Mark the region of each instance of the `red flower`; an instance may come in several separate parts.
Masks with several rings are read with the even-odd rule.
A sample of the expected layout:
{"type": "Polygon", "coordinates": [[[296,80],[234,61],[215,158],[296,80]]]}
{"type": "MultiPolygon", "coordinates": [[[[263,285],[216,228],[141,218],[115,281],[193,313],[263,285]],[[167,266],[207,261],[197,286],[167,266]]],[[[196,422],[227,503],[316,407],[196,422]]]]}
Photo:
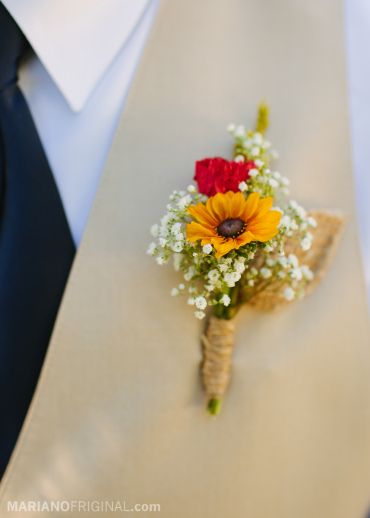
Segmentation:
{"type": "Polygon", "coordinates": [[[247,180],[249,176],[249,171],[255,167],[254,161],[249,161],[241,162],[229,161],[219,157],[214,158],[206,158],[196,162],[194,179],[198,185],[199,192],[208,196],[212,196],[219,192],[224,193],[228,191],[238,192],[240,183],[247,180]]]}

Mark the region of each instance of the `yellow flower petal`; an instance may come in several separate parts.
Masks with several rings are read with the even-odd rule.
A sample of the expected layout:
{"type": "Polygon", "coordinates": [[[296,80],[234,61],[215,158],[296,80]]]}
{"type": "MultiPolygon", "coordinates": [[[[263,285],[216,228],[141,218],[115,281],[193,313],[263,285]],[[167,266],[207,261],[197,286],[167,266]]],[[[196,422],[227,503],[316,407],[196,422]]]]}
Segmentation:
{"type": "Polygon", "coordinates": [[[216,250],[216,258],[220,258],[225,255],[233,249],[237,248],[234,239],[229,239],[222,243],[216,243],[214,246],[216,250]]]}
{"type": "Polygon", "coordinates": [[[206,206],[202,203],[198,203],[198,204],[194,206],[190,206],[188,209],[188,213],[197,221],[201,224],[212,228],[216,226],[217,224],[217,220],[207,211],[206,206]]]}
{"type": "Polygon", "coordinates": [[[242,219],[243,213],[245,208],[246,202],[245,198],[242,192],[234,193],[230,191],[229,192],[225,194],[228,195],[229,199],[229,217],[232,218],[238,218],[242,219]]]}
{"type": "Polygon", "coordinates": [[[214,196],[208,199],[206,205],[207,210],[211,213],[218,222],[221,222],[228,218],[229,218],[229,201],[228,197],[221,193],[219,193],[214,196]]]}
{"type": "Polygon", "coordinates": [[[248,231],[246,231],[235,239],[235,240],[237,244],[237,248],[239,248],[244,245],[256,240],[254,234],[248,231]]]}
{"type": "Polygon", "coordinates": [[[214,232],[211,230],[203,226],[199,223],[195,222],[191,222],[190,224],[187,224],[186,230],[187,238],[190,242],[194,242],[203,239],[208,238],[206,237],[211,238],[214,236],[214,232]]]}
{"type": "Polygon", "coordinates": [[[258,217],[263,216],[271,209],[273,202],[273,198],[271,197],[267,197],[263,199],[261,199],[259,200],[258,207],[258,217]]]}
{"type": "Polygon", "coordinates": [[[254,237],[253,241],[266,242],[268,241],[277,235],[278,231],[278,229],[274,231],[270,230],[271,231],[261,231],[253,232],[252,234],[254,237]]]}
{"type": "Polygon", "coordinates": [[[248,223],[248,229],[253,232],[254,230],[269,227],[267,228],[275,227],[279,224],[281,217],[281,213],[277,211],[269,211],[268,213],[262,216],[258,215],[250,221],[248,223]]]}
{"type": "Polygon", "coordinates": [[[244,210],[242,215],[242,219],[247,222],[256,215],[256,211],[258,210],[259,200],[260,197],[258,193],[251,193],[246,200],[244,210]]]}

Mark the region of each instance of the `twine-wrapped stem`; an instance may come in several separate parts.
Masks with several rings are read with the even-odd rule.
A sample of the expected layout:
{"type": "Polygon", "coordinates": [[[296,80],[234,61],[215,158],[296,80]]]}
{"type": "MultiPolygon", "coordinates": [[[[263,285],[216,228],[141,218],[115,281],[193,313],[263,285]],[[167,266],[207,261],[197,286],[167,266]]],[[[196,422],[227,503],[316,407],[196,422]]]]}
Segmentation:
{"type": "Polygon", "coordinates": [[[233,320],[226,320],[211,316],[208,321],[205,333],[202,337],[203,351],[202,378],[208,401],[207,408],[210,414],[216,415],[220,412],[222,400],[228,386],[230,378],[231,361],[234,344],[235,327],[233,320]]]}

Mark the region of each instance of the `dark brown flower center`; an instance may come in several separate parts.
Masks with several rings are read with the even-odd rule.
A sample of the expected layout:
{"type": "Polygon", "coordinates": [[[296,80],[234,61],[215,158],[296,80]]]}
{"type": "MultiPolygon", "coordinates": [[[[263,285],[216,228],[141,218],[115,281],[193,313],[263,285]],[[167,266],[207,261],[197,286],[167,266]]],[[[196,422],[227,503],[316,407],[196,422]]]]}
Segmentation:
{"type": "Polygon", "coordinates": [[[217,228],[217,233],[221,236],[225,238],[235,238],[244,232],[246,228],[246,223],[242,220],[238,218],[235,219],[231,218],[223,221],[217,228]]]}

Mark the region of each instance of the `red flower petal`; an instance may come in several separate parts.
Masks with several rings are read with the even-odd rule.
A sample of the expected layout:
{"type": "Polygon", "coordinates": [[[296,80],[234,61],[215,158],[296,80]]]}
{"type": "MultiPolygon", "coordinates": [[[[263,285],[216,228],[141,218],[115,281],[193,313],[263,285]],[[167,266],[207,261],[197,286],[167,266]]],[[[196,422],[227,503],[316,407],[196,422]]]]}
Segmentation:
{"type": "Polygon", "coordinates": [[[256,166],[253,161],[237,162],[224,159],[219,157],[207,158],[196,162],[194,179],[198,185],[199,192],[208,196],[212,196],[219,192],[224,193],[228,191],[238,192],[239,185],[242,181],[246,181],[249,177],[249,171],[256,166]]]}

